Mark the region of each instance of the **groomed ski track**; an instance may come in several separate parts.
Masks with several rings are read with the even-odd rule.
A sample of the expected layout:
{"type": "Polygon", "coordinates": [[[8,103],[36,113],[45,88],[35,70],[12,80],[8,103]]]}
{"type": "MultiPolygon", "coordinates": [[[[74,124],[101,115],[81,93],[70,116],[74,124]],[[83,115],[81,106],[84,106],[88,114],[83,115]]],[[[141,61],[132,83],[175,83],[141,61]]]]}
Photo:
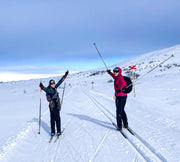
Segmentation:
{"type": "MultiPolygon", "coordinates": [[[[67,161],[72,162],[76,161],[80,162],[89,161],[117,161],[121,160],[134,161],[142,161],[137,156],[137,154],[128,146],[124,140],[115,129],[107,119],[105,119],[102,113],[94,107],[91,100],[84,94],[79,86],[69,89],[65,95],[63,109],[61,113],[62,127],[65,127],[65,131],[59,140],[54,144],[54,138],[50,144],[49,141],[50,137],[49,114],[49,110],[45,109],[45,110],[42,114],[42,120],[41,135],[37,134],[38,130],[38,119],[36,118],[32,119],[29,123],[26,129],[17,135],[18,140],[14,139],[12,142],[7,145],[0,157],[0,161],[5,162],[14,161],[18,162],[27,161],[25,162],[32,161],[40,162],[43,161],[50,161],[54,162],[59,161],[67,161]]],[[[46,100],[42,101],[47,104],[46,100]]]]}
{"type": "MultiPolygon", "coordinates": [[[[143,159],[146,161],[150,162],[151,161],[158,161],[167,162],[167,160],[159,153],[146,141],[133,130],[131,128],[133,135],[128,131],[125,129],[123,129],[123,131],[126,137],[128,137],[124,139],[128,141],[126,142],[129,143],[132,147],[141,157],[143,159]],[[135,141],[133,139],[134,137],[135,141]]],[[[85,93],[95,105],[104,115],[109,121],[113,126],[113,122],[114,123],[110,116],[112,113],[101,103],[96,100],[92,95],[87,95],[89,94],[85,93]]],[[[114,118],[114,115],[113,116],[114,118]]]]}
{"type": "MultiPolygon", "coordinates": [[[[104,94],[96,92],[77,83],[71,88],[67,88],[64,99],[64,102],[61,114],[62,127],[65,127],[65,131],[58,141],[55,144],[53,139],[51,143],[49,143],[50,134],[49,117],[49,111],[47,107],[48,102],[44,99],[46,95],[42,96],[44,109],[42,116],[42,121],[41,134],[37,135],[38,127],[38,118],[33,118],[27,125],[27,127],[18,134],[16,139],[6,145],[4,150],[0,155],[0,161],[6,162],[13,161],[19,162],[26,161],[26,162],[31,161],[39,162],[44,161],[59,162],[75,162],[73,161],[82,162],[87,161],[91,162],[102,161],[108,162],[131,161],[135,162],[148,161],[168,161],[156,148],[149,144],[147,140],[137,133],[137,127],[131,127],[134,132],[135,136],[131,135],[128,131],[124,130],[124,131],[128,138],[126,139],[118,132],[112,124],[112,122],[116,123],[114,101],[109,97],[104,94]]],[[[130,116],[129,123],[138,122],[135,116],[134,121],[130,120],[132,113],[130,116]]],[[[135,107],[140,106],[137,101],[135,107]]],[[[131,105],[131,100],[129,100],[130,104],[131,105]]]]}

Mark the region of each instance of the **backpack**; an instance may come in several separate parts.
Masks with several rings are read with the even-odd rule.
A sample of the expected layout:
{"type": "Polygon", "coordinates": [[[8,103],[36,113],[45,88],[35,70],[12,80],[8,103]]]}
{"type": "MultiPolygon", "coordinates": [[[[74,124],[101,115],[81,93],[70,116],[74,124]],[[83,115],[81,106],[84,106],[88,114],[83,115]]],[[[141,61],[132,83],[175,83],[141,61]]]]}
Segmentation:
{"type": "MultiPolygon", "coordinates": [[[[117,90],[116,92],[130,93],[132,90],[133,85],[131,80],[130,77],[124,76],[123,77],[127,85],[127,87],[125,87],[121,90],[117,90]]],[[[115,82],[114,81],[115,85],[118,89],[118,85],[117,87],[116,83],[115,84],[116,81],[115,79],[115,82]]]]}
{"type": "Polygon", "coordinates": [[[132,91],[133,85],[130,77],[124,76],[123,77],[127,85],[127,87],[125,87],[121,90],[125,93],[130,93],[132,91]]]}

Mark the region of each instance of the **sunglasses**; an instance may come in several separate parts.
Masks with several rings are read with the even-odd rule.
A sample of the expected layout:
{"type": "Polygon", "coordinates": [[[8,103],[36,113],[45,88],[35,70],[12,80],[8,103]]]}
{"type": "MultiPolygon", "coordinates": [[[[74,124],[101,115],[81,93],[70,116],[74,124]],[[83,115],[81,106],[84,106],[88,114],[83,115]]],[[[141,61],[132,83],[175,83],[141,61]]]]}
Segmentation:
{"type": "Polygon", "coordinates": [[[53,82],[51,83],[49,84],[51,85],[56,84],[53,82]]]}
{"type": "Polygon", "coordinates": [[[114,69],[113,70],[114,73],[118,73],[119,71],[120,70],[116,68],[114,69]]]}

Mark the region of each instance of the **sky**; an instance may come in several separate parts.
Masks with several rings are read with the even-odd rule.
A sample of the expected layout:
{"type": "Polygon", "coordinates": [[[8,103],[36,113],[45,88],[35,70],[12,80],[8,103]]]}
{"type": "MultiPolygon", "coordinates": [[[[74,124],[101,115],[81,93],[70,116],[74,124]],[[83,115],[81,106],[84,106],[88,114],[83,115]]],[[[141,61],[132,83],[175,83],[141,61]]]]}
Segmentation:
{"type": "Polygon", "coordinates": [[[107,65],[115,64],[132,57],[156,50],[158,50],[180,44],[180,23],[179,19],[180,15],[180,0],[113,0],[109,1],[99,0],[75,0],[29,0],[31,1],[19,0],[14,1],[8,0],[4,1],[0,0],[0,81],[5,80],[13,74],[30,75],[50,75],[63,74],[67,69],[72,72],[85,70],[104,66],[93,44],[95,42],[107,65]]]}

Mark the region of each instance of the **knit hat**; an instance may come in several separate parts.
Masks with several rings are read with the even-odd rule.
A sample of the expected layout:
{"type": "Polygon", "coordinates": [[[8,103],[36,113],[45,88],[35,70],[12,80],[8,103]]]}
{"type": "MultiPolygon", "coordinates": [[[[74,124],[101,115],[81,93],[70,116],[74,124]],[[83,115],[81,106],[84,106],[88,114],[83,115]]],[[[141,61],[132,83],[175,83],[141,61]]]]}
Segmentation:
{"type": "Polygon", "coordinates": [[[55,82],[52,78],[49,82],[49,85],[54,84],[55,84],[55,82]]]}

